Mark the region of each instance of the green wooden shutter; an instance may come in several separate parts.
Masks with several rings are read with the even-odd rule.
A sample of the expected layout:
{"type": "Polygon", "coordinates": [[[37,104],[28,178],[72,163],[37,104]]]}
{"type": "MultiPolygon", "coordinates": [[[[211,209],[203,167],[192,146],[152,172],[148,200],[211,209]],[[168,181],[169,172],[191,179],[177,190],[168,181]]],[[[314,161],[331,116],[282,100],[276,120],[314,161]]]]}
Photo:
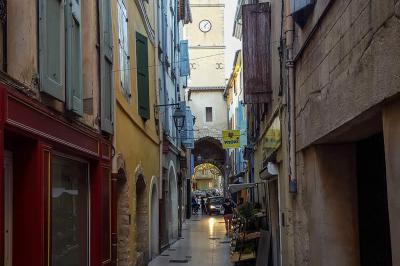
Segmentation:
{"type": "Polygon", "coordinates": [[[138,111],[140,116],[145,119],[150,119],[149,96],[149,87],[148,64],[148,51],[147,38],[139,33],[136,33],[136,48],[137,70],[137,76],[138,98],[138,111]]]}
{"type": "Polygon", "coordinates": [[[65,79],[64,72],[64,7],[63,0],[39,0],[39,58],[40,80],[40,90],[62,101],[65,101],[64,81],[65,79]]]}
{"type": "Polygon", "coordinates": [[[112,43],[112,28],[111,5],[111,0],[100,0],[99,4],[100,24],[100,57],[101,79],[101,128],[102,130],[111,134],[113,133],[113,98],[114,100],[112,81],[112,66],[113,62],[112,53],[113,46],[112,43]]]}
{"type": "Polygon", "coordinates": [[[66,30],[66,92],[67,96],[66,103],[67,109],[78,115],[83,115],[82,86],[82,69],[81,46],[81,33],[80,0],[67,0],[65,12],[66,30]]]}

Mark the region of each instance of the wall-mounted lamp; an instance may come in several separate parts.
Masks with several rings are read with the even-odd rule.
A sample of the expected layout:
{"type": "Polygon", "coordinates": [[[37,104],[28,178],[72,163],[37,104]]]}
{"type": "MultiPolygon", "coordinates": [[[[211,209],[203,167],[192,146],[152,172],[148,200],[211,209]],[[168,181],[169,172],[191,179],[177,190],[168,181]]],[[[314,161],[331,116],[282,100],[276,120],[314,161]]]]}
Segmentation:
{"type": "Polygon", "coordinates": [[[173,117],[175,125],[175,126],[179,133],[182,129],[183,129],[185,122],[186,115],[184,111],[179,108],[181,107],[177,107],[174,112],[173,117]]]}
{"type": "Polygon", "coordinates": [[[186,114],[184,110],[181,110],[181,105],[178,103],[174,103],[172,104],[168,104],[156,105],[154,106],[155,110],[157,108],[163,107],[176,106],[173,116],[175,126],[179,133],[182,129],[183,129],[186,117],[186,114]]]}

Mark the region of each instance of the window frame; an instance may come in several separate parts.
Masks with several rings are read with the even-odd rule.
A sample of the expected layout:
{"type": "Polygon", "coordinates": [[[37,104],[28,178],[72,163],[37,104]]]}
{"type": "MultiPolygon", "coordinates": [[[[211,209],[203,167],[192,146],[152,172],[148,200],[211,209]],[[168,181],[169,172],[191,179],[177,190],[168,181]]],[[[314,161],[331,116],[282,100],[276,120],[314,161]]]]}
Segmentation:
{"type": "Polygon", "coordinates": [[[129,43],[129,38],[128,21],[129,23],[128,12],[126,6],[125,1],[121,0],[117,0],[117,11],[118,33],[118,39],[119,61],[119,79],[121,92],[129,103],[131,99],[130,76],[130,66],[129,43]]]}
{"type": "Polygon", "coordinates": [[[205,122],[209,123],[213,122],[213,108],[211,107],[205,107],[205,122]],[[208,112],[210,116],[210,119],[207,118],[209,118],[208,116],[208,112]],[[210,112],[207,111],[209,110],[210,112]]]}

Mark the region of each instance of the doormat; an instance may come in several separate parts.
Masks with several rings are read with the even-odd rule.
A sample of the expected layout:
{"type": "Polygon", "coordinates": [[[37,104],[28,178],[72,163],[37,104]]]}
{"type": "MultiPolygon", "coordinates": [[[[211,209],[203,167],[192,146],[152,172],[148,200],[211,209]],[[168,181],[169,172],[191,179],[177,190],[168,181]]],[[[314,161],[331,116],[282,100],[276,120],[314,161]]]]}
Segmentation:
{"type": "Polygon", "coordinates": [[[208,239],[213,240],[219,240],[221,238],[215,237],[211,237],[208,239]]]}
{"type": "Polygon", "coordinates": [[[190,262],[186,259],[187,260],[177,260],[173,259],[168,261],[170,262],[168,263],[187,263],[190,262]]]}
{"type": "Polygon", "coordinates": [[[162,254],[159,256],[168,257],[171,255],[167,254],[162,254]]]}
{"type": "Polygon", "coordinates": [[[225,244],[229,244],[232,242],[230,241],[221,241],[218,243],[225,244]]]}

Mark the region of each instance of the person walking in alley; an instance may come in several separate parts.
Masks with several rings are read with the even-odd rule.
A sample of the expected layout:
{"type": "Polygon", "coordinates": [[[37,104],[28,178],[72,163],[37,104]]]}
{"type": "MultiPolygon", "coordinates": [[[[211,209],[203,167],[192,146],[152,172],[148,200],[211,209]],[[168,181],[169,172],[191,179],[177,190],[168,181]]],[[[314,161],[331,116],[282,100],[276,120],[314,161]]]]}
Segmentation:
{"type": "Polygon", "coordinates": [[[230,231],[232,223],[233,213],[233,209],[234,207],[230,199],[226,198],[224,203],[222,206],[224,209],[224,217],[226,232],[226,234],[229,238],[230,234],[230,231]]]}
{"type": "Polygon", "coordinates": [[[201,206],[202,214],[207,214],[205,202],[204,198],[201,198],[201,206]]]}

